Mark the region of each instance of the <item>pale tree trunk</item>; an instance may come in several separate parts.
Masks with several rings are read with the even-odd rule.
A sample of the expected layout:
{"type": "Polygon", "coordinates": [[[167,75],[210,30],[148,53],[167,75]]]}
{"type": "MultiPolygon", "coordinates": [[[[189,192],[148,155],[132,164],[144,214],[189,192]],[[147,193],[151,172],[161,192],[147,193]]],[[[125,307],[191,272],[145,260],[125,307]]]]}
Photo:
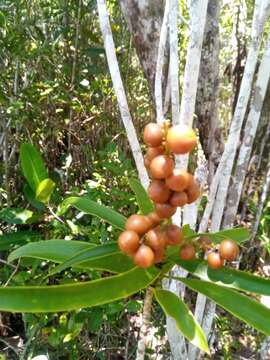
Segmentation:
{"type": "Polygon", "coordinates": [[[233,226],[237,212],[241,194],[252,150],[252,148],[260,118],[264,100],[266,93],[270,75],[270,31],[266,43],[265,50],[259,69],[254,89],[254,94],[245,127],[243,142],[241,146],[236,164],[236,170],[232,185],[229,192],[226,210],[224,216],[223,224],[225,227],[229,227],[233,226]]]}
{"type": "Polygon", "coordinates": [[[158,124],[162,125],[164,120],[163,107],[163,89],[162,84],[163,76],[162,76],[164,64],[165,52],[167,37],[168,32],[169,14],[170,7],[169,0],[166,0],[164,15],[161,29],[160,36],[158,51],[156,66],[155,81],[154,92],[154,96],[156,108],[156,120],[158,124]]]}
{"type": "MultiPolygon", "coordinates": [[[[208,0],[207,18],[202,51],[202,57],[200,69],[200,74],[198,86],[198,92],[196,102],[196,112],[201,142],[205,154],[208,161],[208,171],[209,169],[208,183],[211,183],[214,173],[221,155],[223,145],[222,132],[218,117],[217,104],[218,100],[219,78],[219,21],[220,3],[214,0],[208,0]]],[[[198,294],[195,309],[195,316],[199,323],[207,319],[207,313],[203,314],[206,303],[206,297],[198,294]]],[[[189,343],[188,359],[192,360],[197,358],[198,354],[198,349],[189,343]]]]}
{"type": "Polygon", "coordinates": [[[138,172],[140,180],[144,187],[147,187],[149,183],[148,175],[143,162],[143,158],[140,146],[129,109],[125,92],[121,77],[119,68],[116,56],[115,47],[110,26],[109,17],[107,12],[105,0],[97,0],[99,17],[100,27],[102,32],[106,54],[109,68],[120,111],[123,123],[124,124],[128,139],[138,172]]]}
{"type": "MultiPolygon", "coordinates": [[[[252,30],[252,43],[249,52],[241,85],[238,101],[233,118],[227,143],[219,165],[213,179],[209,194],[208,201],[200,226],[200,231],[204,231],[207,229],[209,218],[213,211],[213,215],[211,221],[211,231],[216,231],[220,229],[227,194],[228,190],[230,177],[235,156],[240,137],[240,133],[245,115],[248,102],[251,91],[253,78],[258,57],[259,48],[262,37],[262,33],[266,19],[265,14],[260,16],[262,7],[260,1],[256,1],[254,12],[252,30]]],[[[215,304],[210,302],[208,307],[207,314],[205,312],[202,327],[207,337],[209,336],[215,311],[215,304]]],[[[205,299],[199,294],[198,299],[201,303],[202,312],[205,304],[205,299]]],[[[263,6],[268,5],[264,1],[263,6]]]]}
{"type": "MultiPolygon", "coordinates": [[[[190,35],[185,68],[183,90],[181,102],[180,113],[178,123],[187,124],[188,126],[192,126],[195,109],[195,105],[200,65],[201,54],[207,9],[207,1],[197,0],[190,3],[190,16],[191,20],[190,29],[190,35]]],[[[168,318],[167,321],[167,326],[168,336],[172,352],[173,359],[187,359],[187,349],[184,337],[180,335],[172,319],[168,318]]],[[[183,223],[189,223],[193,229],[196,224],[198,202],[184,207],[183,223]]],[[[166,287],[171,291],[183,297],[185,289],[183,285],[177,281],[171,280],[166,287]]],[[[177,157],[177,167],[186,168],[188,158],[187,156],[177,157]]],[[[171,271],[172,276],[186,276],[187,272],[177,266],[171,271]]]]}

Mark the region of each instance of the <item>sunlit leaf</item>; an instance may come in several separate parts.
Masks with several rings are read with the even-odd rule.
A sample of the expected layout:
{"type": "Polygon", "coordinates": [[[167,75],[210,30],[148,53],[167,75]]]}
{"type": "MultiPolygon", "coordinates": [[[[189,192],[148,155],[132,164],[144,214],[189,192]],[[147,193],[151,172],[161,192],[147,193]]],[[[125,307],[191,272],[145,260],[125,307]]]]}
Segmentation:
{"type": "Polygon", "coordinates": [[[155,289],[154,293],[157,300],[166,314],[171,317],[176,321],[176,325],[178,329],[191,343],[199,348],[205,352],[209,353],[209,349],[205,335],[203,331],[191,312],[183,301],[173,293],[169,291],[159,289],[155,289]]]}
{"type": "Polygon", "coordinates": [[[129,181],[128,179],[131,188],[135,194],[138,205],[141,212],[145,215],[155,210],[152,202],[149,197],[146,191],[142,185],[138,180],[133,178],[129,178],[129,181]]]}

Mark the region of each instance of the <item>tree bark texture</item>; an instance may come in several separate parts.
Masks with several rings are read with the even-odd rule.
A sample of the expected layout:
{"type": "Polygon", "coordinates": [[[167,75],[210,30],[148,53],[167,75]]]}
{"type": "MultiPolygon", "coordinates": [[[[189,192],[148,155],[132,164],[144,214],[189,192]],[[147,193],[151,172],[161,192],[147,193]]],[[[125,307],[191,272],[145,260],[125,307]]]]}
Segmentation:
{"type": "Polygon", "coordinates": [[[223,142],[221,125],[218,116],[218,110],[219,74],[219,24],[220,2],[213,0],[209,0],[207,12],[207,18],[202,49],[202,55],[199,76],[195,112],[197,116],[196,122],[199,130],[200,141],[206,157],[208,161],[209,175],[209,183],[210,183],[223,151],[224,146],[223,142]]]}
{"type": "MultiPolygon", "coordinates": [[[[154,100],[154,88],[157,57],[159,45],[160,35],[164,12],[164,1],[148,0],[119,0],[120,2],[121,8],[127,22],[128,27],[132,36],[135,48],[146,78],[148,82],[153,100],[154,100]]],[[[167,57],[166,55],[164,63],[168,63],[167,57]]]]}

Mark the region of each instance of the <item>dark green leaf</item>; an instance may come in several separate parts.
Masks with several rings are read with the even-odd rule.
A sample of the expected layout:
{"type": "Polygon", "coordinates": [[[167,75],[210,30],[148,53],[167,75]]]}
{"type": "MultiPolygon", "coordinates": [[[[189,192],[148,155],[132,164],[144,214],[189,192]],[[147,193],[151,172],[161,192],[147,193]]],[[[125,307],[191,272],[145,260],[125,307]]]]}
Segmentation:
{"type": "Polygon", "coordinates": [[[40,182],[45,179],[48,178],[48,174],[41,156],[37,150],[31,143],[25,143],[21,145],[20,151],[20,155],[21,165],[23,173],[31,188],[35,193],[40,182]]]}
{"type": "Polygon", "coordinates": [[[21,312],[33,313],[67,311],[100,305],[112,302],[132,295],[145,288],[157,279],[159,272],[157,268],[152,267],[146,270],[135,268],[127,272],[121,274],[92,281],[65,285],[39,286],[30,286],[10,287],[0,288],[0,311],[21,312]]]}
{"type": "MultiPolygon", "coordinates": [[[[28,244],[17,249],[9,255],[9,261],[12,261],[20,257],[29,257],[52,261],[58,263],[63,263],[81,251],[92,249],[97,245],[84,242],[68,240],[61,240],[45,240],[40,242],[28,244]]],[[[115,273],[124,272],[134,267],[134,265],[131,259],[122,253],[117,253],[113,254],[110,254],[96,260],[96,259],[87,260],[81,263],[77,267],[83,269],[94,269],[103,270],[115,273]]]]}
{"type": "Polygon", "coordinates": [[[176,263],[194,275],[199,277],[201,279],[209,281],[216,283],[220,285],[231,287],[235,289],[270,296],[270,280],[241,271],[226,267],[216,270],[209,268],[206,261],[198,260],[188,261],[184,261],[179,258],[175,257],[175,263],[176,263]]]}
{"type": "Polygon", "coordinates": [[[45,209],[45,208],[44,204],[36,200],[35,195],[35,194],[29,185],[30,184],[25,183],[23,188],[23,192],[26,200],[35,208],[40,211],[44,211],[45,209]]]}
{"type": "Polygon", "coordinates": [[[250,298],[231,289],[224,287],[208,282],[196,279],[192,279],[180,278],[181,283],[182,282],[190,288],[201,293],[206,296],[231,313],[238,318],[244,321],[248,324],[252,326],[266,335],[270,336],[270,323],[268,320],[270,317],[270,310],[263,305],[256,301],[250,298]]]}
{"type": "Polygon", "coordinates": [[[93,260],[97,260],[97,261],[101,258],[107,257],[106,258],[107,260],[108,256],[111,256],[117,254],[121,254],[116,243],[107,243],[109,244],[98,245],[100,246],[95,246],[89,249],[85,249],[77,253],[73,256],[51,270],[48,276],[50,276],[67,268],[73,266],[73,267],[81,263],[91,259],[93,260]]]}
{"type": "Polygon", "coordinates": [[[167,315],[171,317],[176,321],[176,325],[178,329],[191,343],[199,348],[205,352],[209,353],[209,349],[205,335],[203,331],[191,312],[183,301],[173,293],[169,291],[159,289],[154,292],[156,298],[162,308],[167,315]]]}
{"type": "Polygon", "coordinates": [[[123,230],[125,226],[126,218],[119,213],[109,208],[99,204],[91,200],[86,197],[70,197],[65,199],[61,205],[61,209],[60,214],[63,214],[67,210],[69,206],[73,206],[84,213],[93,215],[98,217],[103,220],[120,229],[123,230]]]}
{"type": "Polygon", "coordinates": [[[17,244],[23,244],[27,242],[36,241],[41,237],[38,233],[31,231],[20,231],[16,232],[10,233],[0,235],[0,251],[9,249],[12,245],[17,244]]]}
{"type": "Polygon", "coordinates": [[[128,180],[131,188],[135,194],[140,211],[145,215],[155,210],[153,204],[144,188],[138,180],[133,178],[129,178],[128,180]]]}

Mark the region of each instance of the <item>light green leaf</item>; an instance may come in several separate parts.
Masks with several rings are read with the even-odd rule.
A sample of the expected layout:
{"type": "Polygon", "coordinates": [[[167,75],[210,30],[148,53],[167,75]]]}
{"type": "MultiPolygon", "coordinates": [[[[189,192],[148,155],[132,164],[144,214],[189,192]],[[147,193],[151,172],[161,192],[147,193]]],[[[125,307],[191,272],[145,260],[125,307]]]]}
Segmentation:
{"type": "Polygon", "coordinates": [[[36,191],[36,200],[37,200],[43,203],[48,203],[53,192],[55,187],[55,183],[49,178],[42,180],[39,184],[36,191]]]}
{"type": "Polygon", "coordinates": [[[99,259],[117,254],[121,254],[118,248],[118,245],[114,242],[115,243],[110,243],[97,246],[95,246],[89,249],[85,249],[77,253],[73,256],[51,270],[48,276],[50,276],[67,268],[73,266],[73,267],[83,262],[92,259],[92,260],[96,260],[98,261],[99,259]]]}
{"type": "Polygon", "coordinates": [[[179,278],[179,280],[192,289],[199,292],[208,297],[226,310],[228,311],[238,318],[244,321],[256,329],[269,336],[270,334],[270,323],[268,320],[270,317],[270,309],[266,308],[265,306],[254,300],[229,288],[224,287],[205,281],[194,279],[179,278]]]}
{"type": "Polygon", "coordinates": [[[36,241],[40,238],[40,236],[37,232],[29,231],[17,231],[19,232],[14,232],[1,235],[0,236],[0,251],[9,249],[12,245],[17,244],[23,244],[27,242],[36,241]]]}
{"type": "Polygon", "coordinates": [[[109,277],[88,282],[75,283],[75,284],[44,286],[30,286],[10,287],[0,288],[0,311],[19,312],[35,313],[67,311],[100,305],[112,302],[124,298],[128,297],[147,287],[159,277],[159,270],[153,267],[146,270],[135,268],[127,272],[109,277]]]}
{"type": "Polygon", "coordinates": [[[162,308],[167,315],[171,317],[176,321],[176,325],[178,329],[191,343],[199,348],[205,352],[209,353],[209,349],[205,335],[203,331],[191,312],[183,301],[173,293],[169,291],[157,289],[154,292],[156,298],[162,308]]]}
{"type": "MultiPolygon", "coordinates": [[[[61,240],[44,240],[39,242],[28,244],[17,249],[10,254],[8,260],[12,261],[20,257],[28,257],[51,261],[57,263],[63,263],[81,251],[93,249],[97,245],[85,242],[68,240],[61,240]]],[[[119,253],[111,254],[98,259],[91,259],[83,262],[76,266],[77,268],[84,269],[95,269],[108,271],[114,273],[124,272],[134,267],[134,264],[131,259],[122,253],[120,251],[119,253]]]]}
{"type": "Polygon", "coordinates": [[[189,261],[185,261],[175,257],[175,263],[179,265],[189,272],[203,280],[209,281],[223,286],[227,286],[238,290],[270,296],[270,280],[241,271],[227,267],[216,270],[209,268],[206,261],[198,260],[189,261]]]}
{"type": "Polygon", "coordinates": [[[20,152],[20,157],[21,165],[23,173],[31,188],[35,193],[37,189],[40,182],[45,179],[48,178],[48,174],[41,156],[37,149],[30,143],[25,143],[21,145],[20,152]]]}
{"type": "Polygon", "coordinates": [[[183,224],[182,231],[185,238],[198,237],[198,234],[192,229],[191,229],[189,224],[185,224],[184,226],[183,224]]]}
{"type": "Polygon", "coordinates": [[[61,205],[60,215],[62,214],[67,210],[70,205],[87,214],[94,215],[116,227],[123,230],[125,226],[126,219],[123,215],[109,208],[99,204],[93,201],[86,197],[70,197],[65,199],[61,205]]]}
{"type": "Polygon", "coordinates": [[[37,219],[36,218],[33,214],[33,212],[29,210],[21,208],[5,208],[0,211],[0,218],[1,220],[10,224],[28,224],[33,222],[37,219]]]}
{"type": "Polygon", "coordinates": [[[142,213],[142,214],[146,215],[151,212],[154,211],[154,206],[148,195],[146,191],[139,181],[138,180],[133,178],[129,178],[128,180],[131,188],[135,194],[139,208],[142,213]]]}

